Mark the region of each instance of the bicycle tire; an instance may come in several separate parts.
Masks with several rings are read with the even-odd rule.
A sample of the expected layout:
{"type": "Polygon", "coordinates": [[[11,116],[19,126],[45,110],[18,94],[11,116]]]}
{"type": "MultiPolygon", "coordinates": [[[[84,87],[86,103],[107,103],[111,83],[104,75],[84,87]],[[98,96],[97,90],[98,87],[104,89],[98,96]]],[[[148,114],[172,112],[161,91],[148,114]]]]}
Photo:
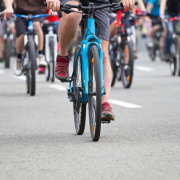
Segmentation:
{"type": "Polygon", "coordinates": [[[4,53],[4,60],[5,64],[4,62],[5,68],[10,68],[10,64],[11,50],[11,41],[9,37],[8,37],[5,44],[4,53]]]}
{"type": "Polygon", "coordinates": [[[133,78],[134,60],[134,55],[132,46],[129,41],[124,41],[122,44],[122,50],[123,54],[125,50],[124,48],[127,46],[129,51],[129,60],[128,65],[129,73],[127,77],[126,78],[124,67],[126,65],[123,61],[122,63],[123,65],[121,67],[121,77],[124,89],[125,88],[130,88],[132,83],[133,78]]]}
{"type": "Polygon", "coordinates": [[[55,62],[54,64],[55,60],[54,57],[55,59],[54,54],[54,41],[52,40],[51,39],[49,44],[50,48],[50,76],[51,82],[54,82],[54,76],[55,62]]]}
{"type": "Polygon", "coordinates": [[[177,42],[176,40],[172,42],[171,47],[171,53],[170,64],[170,68],[171,74],[173,77],[176,73],[176,67],[177,63],[176,58],[177,42]],[[174,45],[174,49],[173,47],[174,45]]]}
{"type": "Polygon", "coordinates": [[[31,40],[29,41],[28,50],[28,56],[29,56],[28,60],[29,60],[28,64],[29,70],[28,68],[29,84],[29,92],[31,96],[34,96],[35,95],[36,81],[35,71],[36,69],[36,59],[35,46],[34,42],[31,40]]]}
{"type": "Polygon", "coordinates": [[[45,68],[45,78],[47,82],[49,81],[50,77],[50,65],[49,62],[45,68]]]}
{"type": "Polygon", "coordinates": [[[101,83],[100,68],[99,55],[98,50],[96,46],[92,46],[90,49],[89,54],[89,74],[88,93],[89,91],[88,98],[89,116],[90,129],[91,135],[93,141],[98,141],[100,137],[101,125],[101,83]],[[93,87],[96,86],[96,88],[93,87]],[[93,91],[94,95],[92,93],[93,91]]]}
{"type": "Polygon", "coordinates": [[[176,50],[177,52],[176,51],[177,55],[177,75],[180,76],[180,38],[178,35],[177,42],[177,46],[176,50]]]}
{"type": "MultiPolygon", "coordinates": [[[[81,87],[81,92],[79,86],[83,87],[82,86],[82,62],[81,57],[78,57],[77,66],[76,64],[76,69],[73,76],[74,80],[73,81],[73,91],[77,100],[76,102],[73,102],[73,106],[74,120],[76,133],[79,135],[82,135],[84,132],[85,127],[86,113],[86,105],[85,103],[81,103],[82,93],[82,89],[81,87]]],[[[75,64],[75,62],[76,56],[80,48],[80,46],[76,46],[74,57],[73,68],[75,64]]]]}

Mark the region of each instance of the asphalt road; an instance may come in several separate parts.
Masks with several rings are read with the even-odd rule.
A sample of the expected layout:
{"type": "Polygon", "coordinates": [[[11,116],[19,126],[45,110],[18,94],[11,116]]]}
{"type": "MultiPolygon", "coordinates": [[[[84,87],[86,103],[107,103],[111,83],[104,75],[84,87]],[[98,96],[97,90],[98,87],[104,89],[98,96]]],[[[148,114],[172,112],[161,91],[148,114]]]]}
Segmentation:
{"type": "Polygon", "coordinates": [[[68,100],[65,88],[68,84],[62,84],[56,80],[55,83],[46,83],[44,75],[37,75],[37,81],[36,96],[32,97],[26,94],[26,89],[24,77],[17,78],[13,74],[12,66],[9,70],[4,69],[2,62],[0,65],[0,180],[51,180],[72,179],[85,180],[89,179],[106,180],[180,180],[180,77],[170,75],[170,70],[168,64],[162,62],[157,58],[156,62],[151,62],[146,51],[141,43],[139,59],[135,61],[135,72],[132,87],[129,89],[124,89],[121,82],[116,83],[111,92],[111,104],[117,121],[107,124],[102,125],[101,136],[99,142],[92,142],[90,135],[89,123],[87,118],[85,133],[81,136],[76,135],[74,125],[72,105],[68,100]]]}

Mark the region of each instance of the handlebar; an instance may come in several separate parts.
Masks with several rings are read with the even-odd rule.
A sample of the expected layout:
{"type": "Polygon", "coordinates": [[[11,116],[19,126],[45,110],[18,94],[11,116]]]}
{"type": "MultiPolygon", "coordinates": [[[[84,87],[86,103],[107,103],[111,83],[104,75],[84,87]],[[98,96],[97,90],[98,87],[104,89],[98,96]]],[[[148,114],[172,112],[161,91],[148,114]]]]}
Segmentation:
{"type": "MultiPolygon", "coordinates": [[[[123,8],[123,4],[122,3],[118,3],[106,4],[95,6],[91,3],[89,5],[91,6],[82,6],[81,4],[77,5],[73,5],[69,4],[61,5],[60,3],[60,10],[62,11],[71,12],[75,12],[70,8],[76,8],[80,11],[82,10],[86,11],[91,10],[94,12],[94,11],[110,7],[111,8],[115,8],[112,10],[119,10],[117,9],[121,10],[123,8]]],[[[48,3],[44,2],[44,6],[47,6],[47,4],[48,3]]],[[[135,5],[138,5],[138,2],[135,2],[135,5]]]]}

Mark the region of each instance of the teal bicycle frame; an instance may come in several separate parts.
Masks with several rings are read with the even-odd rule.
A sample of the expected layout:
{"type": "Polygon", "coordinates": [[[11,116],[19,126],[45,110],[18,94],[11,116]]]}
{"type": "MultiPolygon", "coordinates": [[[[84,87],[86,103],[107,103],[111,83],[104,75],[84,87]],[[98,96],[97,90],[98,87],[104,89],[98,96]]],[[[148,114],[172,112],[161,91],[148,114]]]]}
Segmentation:
{"type": "MultiPolygon", "coordinates": [[[[81,42],[81,46],[76,56],[73,72],[71,78],[73,78],[73,74],[76,69],[77,61],[79,56],[81,56],[82,60],[82,96],[81,103],[87,103],[88,101],[88,93],[89,73],[89,63],[88,65],[89,57],[89,52],[90,48],[94,45],[98,47],[97,48],[99,52],[100,69],[101,81],[101,93],[102,97],[104,93],[103,72],[103,52],[101,48],[102,40],[96,37],[95,34],[95,22],[93,18],[88,18],[87,21],[87,26],[84,39],[81,42]],[[92,42],[93,39],[96,42],[92,42]]],[[[70,81],[69,83],[69,88],[70,92],[72,92],[71,83],[70,81]]]]}

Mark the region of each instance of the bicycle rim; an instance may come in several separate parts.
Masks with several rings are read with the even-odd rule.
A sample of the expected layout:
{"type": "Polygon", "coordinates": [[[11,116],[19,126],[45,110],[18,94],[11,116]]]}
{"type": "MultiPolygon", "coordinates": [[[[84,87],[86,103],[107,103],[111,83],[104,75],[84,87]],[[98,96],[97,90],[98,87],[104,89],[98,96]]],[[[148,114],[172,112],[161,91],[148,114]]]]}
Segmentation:
{"type": "MultiPolygon", "coordinates": [[[[73,84],[73,93],[74,93],[76,98],[76,102],[73,102],[73,104],[74,120],[76,133],[79,135],[82,135],[84,132],[85,127],[86,111],[86,104],[82,104],[81,102],[82,96],[82,66],[81,57],[78,57],[78,58],[75,71],[73,77],[74,77],[73,84]]],[[[75,66],[75,62],[76,56],[77,53],[80,48],[80,46],[77,46],[75,51],[74,60],[74,64],[73,68],[75,66]]]]}
{"type": "Polygon", "coordinates": [[[89,77],[88,90],[89,94],[88,98],[89,116],[90,128],[91,136],[93,141],[98,141],[100,137],[101,125],[101,83],[100,72],[99,55],[98,50],[96,46],[92,46],[90,50],[89,57],[89,77]]]}

